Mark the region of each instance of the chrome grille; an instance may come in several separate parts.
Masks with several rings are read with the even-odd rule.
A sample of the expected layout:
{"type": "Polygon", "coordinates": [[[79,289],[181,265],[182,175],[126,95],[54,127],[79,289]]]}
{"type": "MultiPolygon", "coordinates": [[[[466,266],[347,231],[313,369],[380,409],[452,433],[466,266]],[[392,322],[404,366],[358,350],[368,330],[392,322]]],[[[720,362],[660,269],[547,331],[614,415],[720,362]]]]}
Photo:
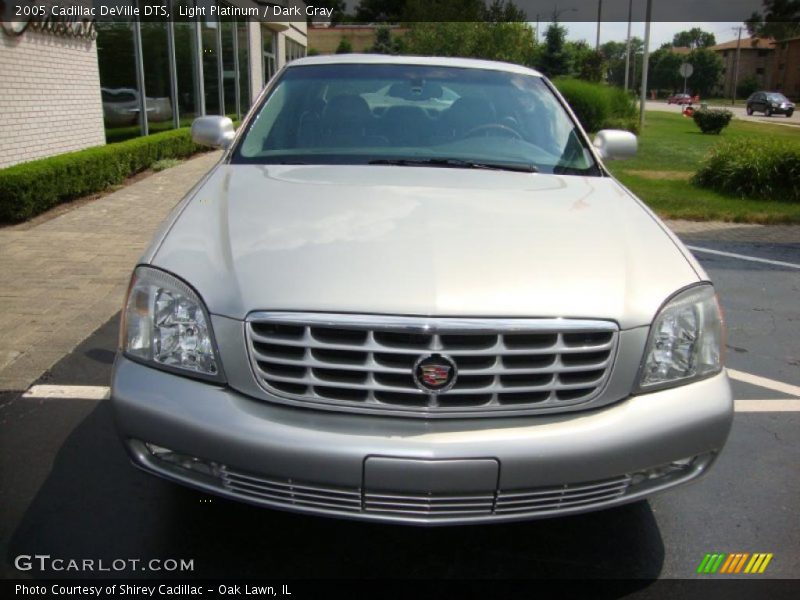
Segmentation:
{"type": "Polygon", "coordinates": [[[337,512],[366,513],[420,519],[443,519],[460,517],[503,516],[530,516],[545,515],[552,512],[600,506],[626,495],[631,484],[631,476],[625,475],[600,481],[523,490],[501,490],[482,493],[443,494],[439,493],[371,492],[355,488],[334,487],[324,484],[261,476],[221,466],[219,473],[223,487],[227,490],[256,501],[285,507],[312,508],[337,512]]]}
{"type": "Polygon", "coordinates": [[[246,327],[248,349],[253,369],[260,385],[270,394],[293,401],[364,410],[388,410],[431,415],[500,413],[519,410],[546,411],[590,402],[599,395],[609,376],[616,351],[618,329],[613,322],[564,319],[474,319],[405,317],[283,312],[251,314],[246,327]],[[442,394],[419,388],[412,374],[415,362],[426,355],[440,355],[451,359],[459,373],[452,388],[442,394]]]}
{"type": "Polygon", "coordinates": [[[495,508],[495,514],[535,514],[571,508],[587,507],[607,502],[625,494],[631,483],[631,478],[626,475],[620,477],[598,482],[528,490],[499,491],[495,508]]]}
{"type": "Polygon", "coordinates": [[[412,517],[418,516],[433,517],[488,515],[492,513],[495,497],[495,493],[477,494],[461,494],[457,495],[431,494],[418,495],[403,493],[382,493],[364,492],[364,510],[368,512],[400,515],[412,517]]]}
{"type": "Polygon", "coordinates": [[[282,479],[268,478],[253,474],[249,474],[223,467],[220,473],[223,485],[228,490],[251,498],[288,506],[309,507],[357,512],[361,512],[361,493],[359,489],[336,488],[328,486],[295,481],[290,479],[282,479]]]}

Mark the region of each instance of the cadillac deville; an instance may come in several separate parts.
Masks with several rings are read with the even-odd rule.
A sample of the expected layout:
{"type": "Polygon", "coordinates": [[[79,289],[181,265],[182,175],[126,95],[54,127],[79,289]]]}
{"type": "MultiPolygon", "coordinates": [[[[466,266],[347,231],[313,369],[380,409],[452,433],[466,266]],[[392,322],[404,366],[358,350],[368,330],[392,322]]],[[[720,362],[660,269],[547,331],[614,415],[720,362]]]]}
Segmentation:
{"type": "Polygon", "coordinates": [[[620,505],[695,480],[709,470],[725,444],[732,421],[732,397],[722,362],[724,326],[714,286],[687,249],[645,205],[610,175],[603,163],[635,153],[635,135],[606,129],[590,140],[559,92],[540,73],[521,66],[467,59],[339,55],[295,60],[272,80],[235,133],[230,119],[210,116],[196,120],[191,131],[196,142],[224,149],[218,163],[178,205],[135,268],[123,312],[119,350],[113,374],[112,399],[119,433],[134,464],[149,473],[214,494],[267,507],[327,516],[415,524],[460,524],[530,519],[577,513],[620,505]]]}

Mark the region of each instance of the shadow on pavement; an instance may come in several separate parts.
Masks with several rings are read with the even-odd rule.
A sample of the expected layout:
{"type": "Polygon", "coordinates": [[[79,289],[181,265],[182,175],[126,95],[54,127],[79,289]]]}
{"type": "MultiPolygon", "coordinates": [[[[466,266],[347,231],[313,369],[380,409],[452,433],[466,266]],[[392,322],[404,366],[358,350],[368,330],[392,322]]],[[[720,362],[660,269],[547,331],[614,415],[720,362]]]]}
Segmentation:
{"type": "MultiPolygon", "coordinates": [[[[665,549],[649,503],[643,502],[589,515],[502,525],[443,528],[425,528],[379,525],[301,516],[258,508],[209,496],[170,484],[132,468],[116,436],[110,403],[102,401],[66,438],[52,465],[52,469],[9,540],[6,570],[18,554],[46,554],[67,559],[102,558],[107,565],[116,558],[194,559],[194,572],[184,576],[205,578],[225,576],[299,578],[373,577],[418,578],[483,578],[586,577],[655,579],[661,571],[665,549]]],[[[91,577],[105,575],[155,577],[174,574],[125,572],[82,575],[91,577]]],[[[32,572],[36,576],[77,576],[81,573],[32,572]]],[[[643,587],[647,581],[631,585],[643,587]]]]}

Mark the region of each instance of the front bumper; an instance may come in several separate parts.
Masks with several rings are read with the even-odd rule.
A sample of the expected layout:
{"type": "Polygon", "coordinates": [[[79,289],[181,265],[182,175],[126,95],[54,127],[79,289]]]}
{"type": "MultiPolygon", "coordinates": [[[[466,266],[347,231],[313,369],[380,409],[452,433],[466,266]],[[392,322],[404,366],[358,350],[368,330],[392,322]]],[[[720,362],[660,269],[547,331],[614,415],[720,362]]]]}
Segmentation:
{"type": "Polygon", "coordinates": [[[700,382],[627,399],[607,407],[568,414],[498,418],[429,420],[339,413],[294,408],[252,399],[233,390],[167,373],[118,357],[113,374],[112,399],[118,430],[134,463],[148,472],[212,493],[264,506],[307,513],[377,521],[428,524],[452,524],[506,521],[579,513],[627,503],[696,478],[707,470],[726,441],[733,418],[733,401],[725,373],[700,382]]]}

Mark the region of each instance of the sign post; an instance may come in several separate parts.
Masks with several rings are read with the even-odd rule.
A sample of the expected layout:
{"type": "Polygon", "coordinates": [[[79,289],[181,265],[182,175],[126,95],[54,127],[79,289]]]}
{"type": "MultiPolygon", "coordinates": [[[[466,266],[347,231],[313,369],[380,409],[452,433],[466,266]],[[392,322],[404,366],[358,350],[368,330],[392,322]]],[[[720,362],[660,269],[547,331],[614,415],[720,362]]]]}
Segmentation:
{"type": "Polygon", "coordinates": [[[689,63],[685,62],[680,65],[679,72],[684,78],[684,89],[683,91],[685,95],[687,92],[687,80],[693,73],[693,66],[689,63]]]}

